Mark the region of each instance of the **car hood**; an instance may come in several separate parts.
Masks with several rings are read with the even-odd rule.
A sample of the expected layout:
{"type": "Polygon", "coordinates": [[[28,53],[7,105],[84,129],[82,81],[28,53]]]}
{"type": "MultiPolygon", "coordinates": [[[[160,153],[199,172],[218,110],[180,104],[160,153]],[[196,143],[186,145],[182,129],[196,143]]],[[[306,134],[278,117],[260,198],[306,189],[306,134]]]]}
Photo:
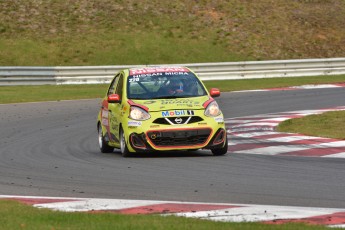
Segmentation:
{"type": "Polygon", "coordinates": [[[163,99],[141,100],[131,100],[136,104],[142,105],[148,108],[150,112],[160,111],[171,110],[182,110],[180,109],[187,110],[195,110],[204,109],[203,105],[206,101],[210,100],[210,97],[206,95],[206,96],[197,97],[185,98],[163,99]]]}

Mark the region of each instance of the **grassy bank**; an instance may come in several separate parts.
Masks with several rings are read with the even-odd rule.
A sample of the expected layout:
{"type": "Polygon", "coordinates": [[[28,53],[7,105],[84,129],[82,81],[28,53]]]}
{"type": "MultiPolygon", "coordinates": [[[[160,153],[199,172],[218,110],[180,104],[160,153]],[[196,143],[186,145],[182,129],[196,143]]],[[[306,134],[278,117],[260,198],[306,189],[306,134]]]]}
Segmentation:
{"type": "Polygon", "coordinates": [[[0,38],[0,65],[31,66],[47,66],[51,65],[56,66],[87,65],[117,65],[160,64],[189,63],[211,62],[234,61],[243,60],[246,58],[235,54],[231,54],[224,52],[224,46],[220,44],[215,44],[206,40],[197,40],[185,38],[176,39],[161,33],[156,33],[148,34],[140,32],[131,32],[127,34],[114,34],[102,32],[99,34],[90,34],[86,36],[82,36],[77,34],[70,37],[60,38],[51,38],[48,40],[42,40],[31,38],[4,39],[0,38]]]}
{"type": "Polygon", "coordinates": [[[333,112],[329,112],[318,115],[312,115],[301,118],[293,119],[282,122],[278,127],[278,131],[285,132],[298,133],[312,136],[325,137],[345,140],[345,111],[335,111],[333,112]]]}
{"type": "Polygon", "coordinates": [[[157,229],[172,230],[176,229],[201,230],[216,229],[249,230],[253,229],[260,230],[269,230],[273,229],[290,230],[319,230],[328,228],[321,226],[310,226],[303,224],[295,224],[275,225],[252,223],[226,223],[170,216],[163,217],[155,215],[123,215],[108,213],[71,213],[59,212],[43,209],[39,209],[12,201],[0,200],[0,218],[1,222],[0,229],[25,229],[29,230],[52,229],[56,230],[61,229],[86,229],[90,230],[119,229],[137,229],[150,230],[157,229]]]}
{"type": "Polygon", "coordinates": [[[102,0],[89,1],[79,0],[70,1],[60,0],[41,1],[27,0],[19,0],[13,1],[5,0],[0,2],[0,65],[9,66],[27,65],[32,66],[85,65],[155,64],[212,62],[246,60],[262,60],[312,58],[343,57],[345,53],[344,41],[345,37],[345,1],[335,0],[304,0],[278,1],[266,0],[254,1],[244,0],[194,1],[182,0],[178,1],[160,0],[130,0],[126,1],[102,0]]]}

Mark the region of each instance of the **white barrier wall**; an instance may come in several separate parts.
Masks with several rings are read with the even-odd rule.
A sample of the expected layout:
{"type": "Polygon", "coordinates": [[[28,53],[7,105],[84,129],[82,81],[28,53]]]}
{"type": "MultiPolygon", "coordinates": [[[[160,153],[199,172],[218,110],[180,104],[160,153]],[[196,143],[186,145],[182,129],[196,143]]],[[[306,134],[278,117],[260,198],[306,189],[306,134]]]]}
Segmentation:
{"type": "MultiPolygon", "coordinates": [[[[187,66],[196,72],[204,81],[211,80],[224,80],[245,79],[262,78],[307,76],[332,75],[345,74],[345,58],[328,58],[326,59],[315,59],[256,61],[233,62],[211,63],[182,64],[166,65],[163,66],[187,66]]],[[[0,67],[0,85],[32,85],[55,84],[97,84],[108,83],[118,71],[125,68],[140,67],[146,67],[143,65],[125,65],[123,66],[84,66],[62,67],[17,67],[13,66],[4,67],[0,67]]],[[[150,66],[160,66],[158,65],[147,65],[150,66]]]]}

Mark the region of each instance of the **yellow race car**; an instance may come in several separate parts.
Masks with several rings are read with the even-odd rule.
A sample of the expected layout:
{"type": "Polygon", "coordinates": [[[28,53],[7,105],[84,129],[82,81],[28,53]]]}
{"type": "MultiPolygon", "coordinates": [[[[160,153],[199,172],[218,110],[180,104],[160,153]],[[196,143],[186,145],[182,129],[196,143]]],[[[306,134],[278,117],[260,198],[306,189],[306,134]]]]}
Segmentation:
{"type": "Polygon", "coordinates": [[[220,96],[220,91],[214,87],[209,93],[203,84],[193,71],[185,67],[148,67],[122,70],[114,77],[102,102],[97,122],[99,147],[102,153],[113,152],[115,147],[121,150],[122,156],[127,157],[136,152],[144,152],[186,150],[210,149],[214,155],[223,155],[227,153],[228,143],[223,115],[217,103],[213,98],[220,96]]]}

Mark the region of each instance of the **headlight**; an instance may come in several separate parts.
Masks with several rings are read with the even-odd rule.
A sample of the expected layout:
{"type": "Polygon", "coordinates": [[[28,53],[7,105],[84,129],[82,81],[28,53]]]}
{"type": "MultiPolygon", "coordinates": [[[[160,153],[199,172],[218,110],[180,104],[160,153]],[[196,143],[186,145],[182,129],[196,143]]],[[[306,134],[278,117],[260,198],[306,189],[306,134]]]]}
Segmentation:
{"type": "Polygon", "coordinates": [[[209,116],[213,117],[217,116],[221,114],[221,112],[218,105],[216,101],[214,101],[210,103],[207,107],[204,114],[207,116],[209,116]]]}
{"type": "Polygon", "coordinates": [[[146,120],[150,118],[150,117],[149,113],[144,110],[140,108],[135,106],[131,106],[130,108],[130,112],[129,117],[130,118],[134,120],[146,120]]]}

